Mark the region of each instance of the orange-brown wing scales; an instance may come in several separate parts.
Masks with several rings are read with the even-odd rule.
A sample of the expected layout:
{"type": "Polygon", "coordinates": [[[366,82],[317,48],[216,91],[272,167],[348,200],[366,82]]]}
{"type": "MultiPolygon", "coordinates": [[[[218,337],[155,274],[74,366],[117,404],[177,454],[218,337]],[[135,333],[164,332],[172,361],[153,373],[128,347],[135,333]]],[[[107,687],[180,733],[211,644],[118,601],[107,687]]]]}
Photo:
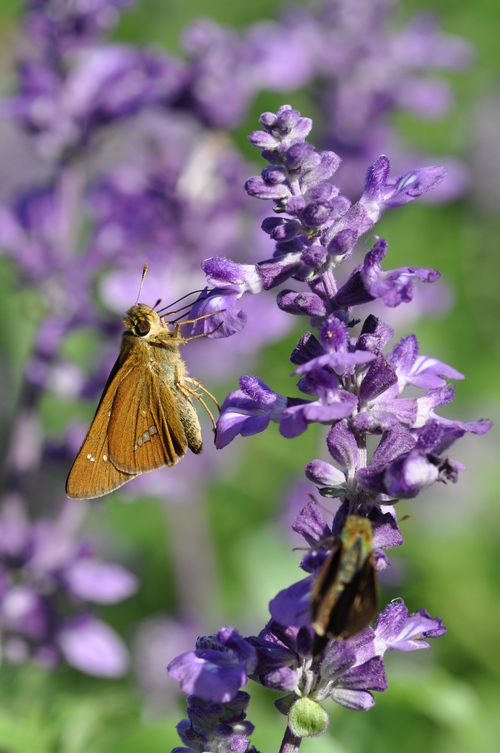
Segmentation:
{"type": "Polygon", "coordinates": [[[78,499],[89,499],[101,496],[121,486],[131,479],[135,474],[127,473],[115,467],[111,462],[108,441],[108,430],[113,402],[123,375],[119,374],[109,383],[97,409],[95,416],[80,450],[70,470],[66,484],[66,492],[68,497],[78,499]]]}
{"type": "Polygon", "coordinates": [[[349,608],[348,620],[349,630],[345,637],[349,637],[356,634],[365,627],[372,619],[377,611],[378,603],[378,589],[376,579],[376,573],[374,568],[375,558],[373,553],[365,562],[360,572],[355,585],[356,595],[349,608]]]}
{"type": "Polygon", "coordinates": [[[311,596],[311,620],[313,628],[318,635],[325,635],[328,628],[329,615],[338,596],[332,588],[327,588],[325,593],[325,585],[331,584],[335,582],[340,565],[341,549],[340,543],[336,541],[330,554],[322,567],[318,576],[314,584],[311,596]]]}
{"type": "Polygon", "coordinates": [[[184,430],[173,409],[171,391],[148,369],[141,369],[140,375],[134,370],[120,385],[117,391],[112,410],[112,420],[108,431],[109,449],[111,461],[119,471],[134,475],[157,469],[166,465],[171,467],[186,453],[188,446],[184,430]]]}

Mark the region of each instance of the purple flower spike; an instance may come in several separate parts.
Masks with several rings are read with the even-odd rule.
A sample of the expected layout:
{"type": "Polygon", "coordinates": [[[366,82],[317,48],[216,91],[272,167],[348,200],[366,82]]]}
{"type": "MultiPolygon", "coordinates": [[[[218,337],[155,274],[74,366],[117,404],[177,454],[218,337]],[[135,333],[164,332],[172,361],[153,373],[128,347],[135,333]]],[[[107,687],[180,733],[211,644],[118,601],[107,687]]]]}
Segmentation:
{"type": "Polygon", "coordinates": [[[69,506],[64,506],[56,521],[40,520],[33,524],[28,523],[16,498],[5,502],[0,521],[0,619],[3,634],[2,645],[6,658],[16,661],[24,661],[31,658],[45,666],[55,666],[64,658],[68,664],[86,673],[106,677],[119,677],[127,671],[129,660],[127,649],[119,636],[106,624],[89,613],[89,603],[116,603],[132,595],[137,590],[137,579],[122,566],[96,561],[90,544],[73,540],[74,516],[81,513],[69,506]]]}
{"type": "Polygon", "coordinates": [[[221,449],[231,442],[237,435],[248,436],[258,433],[266,429],[270,421],[279,423],[287,404],[287,398],[274,392],[257,377],[245,376],[240,379],[240,389],[229,394],[221,407],[221,414],[217,424],[216,448],[221,449]]]}
{"type": "MultiPolygon", "coordinates": [[[[104,337],[116,334],[94,297],[96,280],[103,303],[120,308],[137,293],[137,258],[161,268],[144,283],[148,302],[172,292],[180,298],[201,267],[208,283],[187,315],[182,335],[228,338],[246,327],[240,353],[250,353],[254,342],[280,331],[287,314],[308,316],[316,334],[304,333],[290,356],[301,397],[288,399],[254,376],[245,376],[224,402],[215,437],[219,449],[236,437],[254,435],[275,421],[282,436],[293,439],[313,423],[325,425],[323,454],[299,464],[324,495],[340,499],[327,521],[308,489],[293,527],[311,545],[299,564],[306,576],[270,600],[271,620],[258,635],[245,638],[229,626],[197,640],[196,649],[173,659],[168,671],[189,694],[187,716],[178,726],[182,753],[257,753],[250,743],[253,726],[246,718],[249,696],[239,689],[250,680],[284,694],[275,705],[287,718],[282,750],[297,750],[299,737],[314,736],[327,728],[318,704],[333,701],[355,711],[367,710],[387,687],[383,659],[386,650],[414,650],[446,632],[440,620],[421,610],[410,616],[404,604],[392,603],[378,618],[375,629],[368,626],[344,641],[326,637],[320,655],[311,620],[311,592],[320,585],[328,609],[343,611],[345,587],[358,610],[375,599],[374,572],[390,565],[385,549],[403,544],[392,500],[414,497],[432,481],[455,481],[462,465],[446,458],[447,449],[466,432],[482,434],[492,426],[487,420],[464,423],[435,415],[455,394],[448,381],[462,376],[440,360],[420,355],[414,335],[390,347],[393,331],[371,313],[360,328],[353,307],[380,299],[389,308],[411,300],[416,282],[437,280],[437,271],[410,267],[382,271],[387,242],[379,239],[350,276],[340,268],[387,209],[401,206],[435,189],[444,178],[444,167],[421,168],[395,148],[399,141],[384,118],[396,107],[430,119],[447,110],[452,100],[450,85],[430,74],[429,68],[457,68],[471,56],[464,44],[440,34],[428,20],[414,23],[393,35],[388,24],[391,2],[379,0],[352,14],[353,0],[326,0],[318,10],[294,8],[279,22],[266,21],[237,32],[207,19],[195,21],[182,37],[185,59],[106,40],[105,35],[134,0],[27,0],[17,90],[0,108],[18,126],[44,162],[42,171],[14,172],[13,185],[25,186],[17,199],[6,182],[0,214],[0,244],[19,271],[19,282],[37,288],[46,311],[27,370],[29,405],[19,412],[8,456],[8,491],[26,489],[23,472],[34,472],[41,459],[37,406],[42,390],[94,398],[105,369],[101,363],[92,374],[64,360],[64,340],[77,328],[98,325],[104,337]],[[316,101],[327,151],[308,142],[313,122],[288,104],[263,114],[250,139],[266,164],[244,184],[244,160],[223,132],[242,123],[264,81],[269,91],[319,91],[316,101]],[[266,311],[267,291],[284,284],[293,289],[279,291],[276,321],[266,311]],[[338,565],[321,584],[321,569],[331,550],[338,565]],[[262,243],[240,233],[262,222],[262,243]],[[357,527],[367,533],[362,543],[346,535],[357,527]],[[270,202],[266,218],[251,197],[270,202]],[[364,155],[382,154],[366,171],[364,155]],[[387,150],[400,175],[392,177],[387,150]],[[407,386],[424,394],[403,394],[407,386]]],[[[90,612],[89,604],[113,604],[137,591],[136,577],[120,566],[99,561],[91,546],[70,537],[83,508],[73,506],[56,521],[31,524],[5,501],[0,516],[0,650],[7,661],[32,660],[47,668],[65,662],[97,677],[115,678],[128,671],[129,657],[121,638],[90,612]]],[[[457,161],[454,180],[441,197],[466,184],[457,161]]],[[[67,439],[57,459],[73,453],[67,439]]],[[[57,462],[55,451],[44,459],[57,462]]]]}

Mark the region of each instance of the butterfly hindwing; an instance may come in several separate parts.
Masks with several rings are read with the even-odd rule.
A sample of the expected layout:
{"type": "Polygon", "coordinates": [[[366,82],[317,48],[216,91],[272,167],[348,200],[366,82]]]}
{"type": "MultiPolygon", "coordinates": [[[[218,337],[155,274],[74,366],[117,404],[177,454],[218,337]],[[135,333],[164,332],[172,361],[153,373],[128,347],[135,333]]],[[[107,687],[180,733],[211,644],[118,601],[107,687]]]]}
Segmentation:
{"type": "Polygon", "coordinates": [[[165,466],[172,466],[187,452],[188,444],[184,428],[172,403],[172,391],[147,368],[135,368],[119,386],[113,403],[112,418],[108,432],[109,448],[111,460],[118,470],[130,474],[137,474],[153,470],[165,466]]]}
{"type": "Polygon", "coordinates": [[[362,563],[349,582],[339,594],[334,607],[331,611],[325,633],[327,636],[345,639],[357,634],[370,622],[376,612],[377,604],[377,590],[373,556],[369,556],[362,563]]]}

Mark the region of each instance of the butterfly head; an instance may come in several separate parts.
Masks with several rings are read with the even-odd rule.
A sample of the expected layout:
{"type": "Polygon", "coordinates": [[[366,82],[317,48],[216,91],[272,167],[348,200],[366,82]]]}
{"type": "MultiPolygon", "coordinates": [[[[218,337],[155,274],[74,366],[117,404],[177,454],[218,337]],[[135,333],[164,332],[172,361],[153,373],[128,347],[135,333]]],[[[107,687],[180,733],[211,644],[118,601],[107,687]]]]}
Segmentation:
{"type": "Polygon", "coordinates": [[[147,305],[142,303],[138,303],[127,312],[127,316],[123,320],[125,325],[132,333],[138,337],[148,339],[160,329],[162,329],[160,318],[156,311],[147,305]]]}

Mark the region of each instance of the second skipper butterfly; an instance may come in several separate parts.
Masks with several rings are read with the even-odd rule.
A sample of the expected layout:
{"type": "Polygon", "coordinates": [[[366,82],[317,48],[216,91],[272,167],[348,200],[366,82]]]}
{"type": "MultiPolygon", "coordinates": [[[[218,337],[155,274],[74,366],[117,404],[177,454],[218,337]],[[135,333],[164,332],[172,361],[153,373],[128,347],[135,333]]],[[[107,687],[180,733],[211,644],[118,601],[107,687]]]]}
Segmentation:
{"type": "Polygon", "coordinates": [[[373,530],[371,522],[366,518],[354,515],[348,515],[339,536],[334,542],[333,550],[323,564],[312,589],[310,609],[312,626],[315,632],[312,649],[313,657],[319,656],[330,639],[344,640],[355,635],[367,626],[377,612],[378,592],[375,568],[375,556],[373,550],[373,530]]]}

